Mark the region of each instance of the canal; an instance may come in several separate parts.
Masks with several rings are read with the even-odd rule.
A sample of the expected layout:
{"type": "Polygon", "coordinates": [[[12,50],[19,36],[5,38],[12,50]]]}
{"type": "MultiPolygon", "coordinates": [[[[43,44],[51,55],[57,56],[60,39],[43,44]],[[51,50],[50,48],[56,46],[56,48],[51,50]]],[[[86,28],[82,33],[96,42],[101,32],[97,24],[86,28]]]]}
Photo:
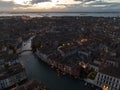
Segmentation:
{"type": "MultiPolygon", "coordinates": [[[[38,59],[31,53],[33,52],[27,51],[29,52],[25,52],[21,54],[19,59],[24,67],[25,67],[28,78],[28,79],[33,80],[33,79],[36,80],[44,82],[48,86],[50,90],[95,90],[87,86],[85,86],[83,81],[70,78],[69,76],[62,76],[58,77],[56,71],[50,68],[50,66],[49,66],[38,59]]],[[[31,49],[31,39],[27,41],[22,47],[23,50],[30,49],[31,49]]]]}

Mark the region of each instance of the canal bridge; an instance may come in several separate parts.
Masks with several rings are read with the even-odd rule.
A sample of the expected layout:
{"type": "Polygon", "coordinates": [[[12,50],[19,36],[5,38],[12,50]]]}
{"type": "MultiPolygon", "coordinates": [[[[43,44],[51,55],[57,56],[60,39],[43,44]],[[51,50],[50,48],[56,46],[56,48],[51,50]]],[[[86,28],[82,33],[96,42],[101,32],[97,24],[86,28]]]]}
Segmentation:
{"type": "Polygon", "coordinates": [[[26,49],[28,50],[23,50],[18,53],[19,54],[30,51],[32,51],[32,49],[26,49]]]}

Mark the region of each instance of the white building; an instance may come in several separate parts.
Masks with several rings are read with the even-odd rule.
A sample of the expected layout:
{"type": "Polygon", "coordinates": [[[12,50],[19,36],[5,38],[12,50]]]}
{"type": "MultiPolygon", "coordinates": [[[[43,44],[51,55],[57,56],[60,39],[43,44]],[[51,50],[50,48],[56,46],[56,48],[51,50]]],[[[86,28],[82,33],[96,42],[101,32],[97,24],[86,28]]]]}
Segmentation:
{"type": "Polygon", "coordinates": [[[3,89],[8,88],[26,79],[27,79],[26,73],[24,69],[22,67],[18,66],[16,67],[14,67],[14,69],[12,73],[4,73],[4,71],[1,75],[0,73],[0,90],[3,89]],[[15,68],[16,68],[16,69],[15,70],[15,68]]]}
{"type": "Polygon", "coordinates": [[[36,55],[39,57],[37,58],[39,58],[43,61],[47,63],[49,63],[48,55],[49,57],[49,55],[42,53],[37,49],[36,55]]]}
{"type": "Polygon", "coordinates": [[[102,88],[104,89],[102,90],[120,90],[120,74],[117,74],[120,73],[118,69],[118,72],[119,73],[113,73],[117,71],[112,71],[113,69],[108,68],[107,71],[109,72],[110,70],[110,73],[105,72],[107,73],[102,72],[98,72],[96,77],[95,80],[94,80],[96,85],[102,88]]]}
{"type": "Polygon", "coordinates": [[[99,71],[99,66],[101,65],[94,63],[89,63],[88,67],[91,69],[95,69],[93,70],[97,72],[99,71]]]}

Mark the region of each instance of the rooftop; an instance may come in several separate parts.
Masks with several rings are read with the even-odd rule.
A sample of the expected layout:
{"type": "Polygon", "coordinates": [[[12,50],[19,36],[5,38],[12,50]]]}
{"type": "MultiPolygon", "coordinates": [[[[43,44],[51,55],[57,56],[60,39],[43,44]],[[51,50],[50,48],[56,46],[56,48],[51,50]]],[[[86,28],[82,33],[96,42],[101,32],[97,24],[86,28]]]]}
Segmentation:
{"type": "Polygon", "coordinates": [[[22,85],[12,89],[10,90],[48,90],[47,86],[45,84],[41,83],[39,83],[39,82],[35,80],[30,80],[32,81],[29,81],[26,83],[22,85]]]}
{"type": "Polygon", "coordinates": [[[120,78],[120,67],[117,68],[112,66],[107,66],[109,67],[106,67],[99,71],[104,74],[105,74],[118,78],[120,78]]]}
{"type": "Polygon", "coordinates": [[[21,72],[25,70],[22,66],[21,64],[16,64],[9,66],[5,66],[5,67],[1,73],[0,78],[0,80],[2,80],[9,77],[21,72]]]}

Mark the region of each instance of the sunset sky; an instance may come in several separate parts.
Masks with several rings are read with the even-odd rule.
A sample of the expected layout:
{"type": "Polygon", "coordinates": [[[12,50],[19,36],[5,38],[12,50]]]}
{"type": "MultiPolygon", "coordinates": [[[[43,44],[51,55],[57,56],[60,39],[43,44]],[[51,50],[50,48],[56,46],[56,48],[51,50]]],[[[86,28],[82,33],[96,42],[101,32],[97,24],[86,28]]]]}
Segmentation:
{"type": "Polygon", "coordinates": [[[61,11],[65,12],[63,11],[72,12],[90,12],[90,11],[92,12],[97,11],[95,12],[104,11],[110,12],[113,11],[120,11],[120,0],[0,0],[0,11],[39,11],[43,12],[47,11],[51,12],[51,11],[55,12],[53,11],[61,11]]]}

